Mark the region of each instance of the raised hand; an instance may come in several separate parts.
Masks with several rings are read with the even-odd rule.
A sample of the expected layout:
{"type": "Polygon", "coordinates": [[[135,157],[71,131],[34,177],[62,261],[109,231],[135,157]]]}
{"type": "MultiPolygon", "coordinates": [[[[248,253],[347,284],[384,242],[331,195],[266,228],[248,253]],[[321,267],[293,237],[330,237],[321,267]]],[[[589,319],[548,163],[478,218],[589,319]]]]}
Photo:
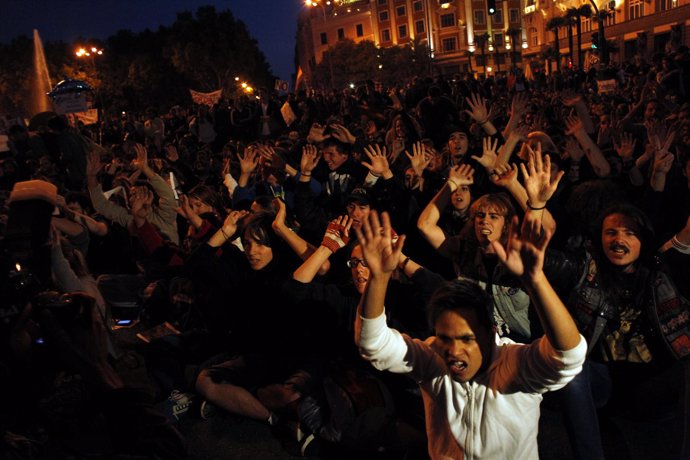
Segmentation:
{"type": "Polygon", "coordinates": [[[134,167],[143,171],[148,168],[148,153],[146,149],[143,145],[137,143],[133,145],[136,154],[136,158],[132,163],[134,167]]]}
{"type": "Polygon", "coordinates": [[[352,223],[348,215],[342,215],[337,218],[332,220],[329,224],[324,235],[321,245],[325,247],[334,253],[346,246],[349,241],[349,233],[352,223]]]}
{"type": "Polygon", "coordinates": [[[620,143],[614,141],[614,148],[619,157],[624,161],[631,160],[633,156],[634,150],[636,145],[636,141],[632,134],[624,132],[620,138],[620,143]]]}
{"type": "Polygon", "coordinates": [[[474,179],[473,176],[475,171],[470,165],[467,164],[457,165],[449,169],[449,176],[448,180],[451,181],[458,187],[465,185],[470,185],[474,183],[474,179]]]}
{"type": "Polygon", "coordinates": [[[527,92],[518,92],[513,96],[511,104],[511,118],[514,117],[518,120],[527,111],[528,97],[527,92]]]}
{"type": "Polygon", "coordinates": [[[392,230],[388,213],[383,212],[380,220],[377,212],[372,210],[364,220],[361,228],[354,228],[362,248],[364,257],[370,270],[372,277],[385,277],[390,276],[397,267],[404,242],[405,236],[401,236],[394,242],[392,236],[392,230]]]}
{"type": "Polygon", "coordinates": [[[275,231],[275,229],[286,228],[286,219],[287,215],[286,206],[284,201],[277,197],[273,199],[273,203],[277,210],[277,212],[273,222],[272,223],[272,227],[275,231]]]}
{"type": "Polygon", "coordinates": [[[232,236],[236,232],[238,223],[240,220],[249,214],[249,212],[245,210],[238,210],[234,211],[231,211],[226,218],[220,231],[226,239],[232,236]]]}
{"type": "Polygon", "coordinates": [[[657,150],[654,157],[653,168],[653,174],[662,174],[666,175],[672,167],[675,156],[667,150],[663,149],[661,150],[657,150]]]}
{"type": "Polygon", "coordinates": [[[494,250],[501,263],[513,274],[533,282],[543,276],[543,268],[545,252],[552,235],[549,231],[542,232],[541,220],[533,215],[535,213],[526,213],[521,227],[516,215],[511,222],[506,248],[501,243],[499,239],[491,242],[494,250]]]}
{"type": "Polygon", "coordinates": [[[472,93],[470,96],[465,99],[470,109],[464,111],[474,120],[480,124],[484,124],[490,120],[490,113],[488,109],[486,100],[480,95],[476,93],[472,93]]]}
{"type": "Polygon", "coordinates": [[[273,147],[267,145],[263,145],[257,148],[259,152],[264,161],[269,163],[271,167],[277,170],[281,171],[285,170],[286,163],[281,156],[276,153],[273,147]]]}
{"type": "Polygon", "coordinates": [[[384,146],[382,150],[378,144],[374,144],[364,147],[364,152],[370,161],[360,163],[367,168],[374,176],[382,176],[387,175],[390,171],[389,162],[386,156],[386,147],[384,146]]]}
{"type": "Polygon", "coordinates": [[[174,162],[178,161],[179,157],[178,151],[176,147],[172,144],[168,144],[165,146],[165,150],[166,156],[169,161],[174,163],[174,162]]]}
{"type": "Polygon", "coordinates": [[[528,195],[530,207],[539,208],[543,207],[555,192],[564,172],[560,170],[554,181],[551,180],[551,164],[549,155],[544,155],[542,159],[541,144],[538,143],[535,151],[528,146],[529,158],[527,169],[524,164],[519,164],[523,177],[525,188],[528,195]]]}
{"type": "Polygon", "coordinates": [[[101,161],[100,156],[98,152],[93,150],[88,153],[87,157],[86,170],[86,176],[97,176],[103,165],[101,161]]]}
{"type": "Polygon", "coordinates": [[[580,162],[585,155],[585,152],[582,148],[577,140],[574,137],[570,136],[566,139],[566,143],[564,156],[569,158],[576,162],[580,162]]]}
{"type": "Polygon", "coordinates": [[[356,140],[355,136],[344,126],[340,124],[333,123],[330,126],[332,130],[332,137],[333,137],[341,142],[349,144],[355,144],[356,140]]]}
{"type": "Polygon", "coordinates": [[[496,162],[498,158],[497,150],[498,144],[498,139],[494,139],[492,143],[492,137],[486,136],[482,139],[483,149],[483,153],[481,157],[476,156],[472,154],[471,158],[477,161],[488,171],[493,170],[496,165],[496,162]]]}
{"type": "Polygon", "coordinates": [[[312,172],[316,167],[320,159],[320,156],[317,149],[314,145],[308,144],[303,147],[301,159],[300,164],[300,170],[303,175],[311,175],[312,172]]]}
{"type": "Polygon", "coordinates": [[[241,174],[248,176],[252,174],[258,165],[260,157],[259,155],[259,151],[252,146],[248,146],[244,151],[243,157],[238,151],[237,155],[240,163],[241,174]]]}
{"type": "Polygon", "coordinates": [[[426,153],[426,149],[422,142],[418,141],[413,144],[413,153],[411,156],[409,152],[405,151],[405,155],[407,156],[410,161],[411,166],[417,176],[421,177],[424,171],[429,164],[432,158],[431,155],[426,153]]]}
{"type": "Polygon", "coordinates": [[[517,167],[514,163],[510,165],[506,163],[497,166],[494,171],[490,176],[491,181],[496,185],[504,188],[508,188],[517,183],[517,167]]]}
{"type": "Polygon", "coordinates": [[[566,127],[566,134],[576,136],[584,131],[584,126],[581,120],[576,116],[570,116],[565,119],[566,127]]]}
{"type": "Polygon", "coordinates": [[[311,127],[306,140],[310,143],[319,143],[332,136],[330,135],[325,135],[324,132],[327,127],[316,123],[314,123],[311,127]]]}

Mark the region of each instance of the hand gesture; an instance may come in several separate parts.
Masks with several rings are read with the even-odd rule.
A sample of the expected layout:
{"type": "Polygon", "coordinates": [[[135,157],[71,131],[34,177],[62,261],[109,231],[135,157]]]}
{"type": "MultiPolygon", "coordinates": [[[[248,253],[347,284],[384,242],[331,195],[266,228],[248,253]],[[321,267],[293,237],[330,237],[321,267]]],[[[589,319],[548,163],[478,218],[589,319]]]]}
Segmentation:
{"type": "Polygon", "coordinates": [[[528,96],[526,92],[519,92],[514,95],[512,99],[511,106],[511,118],[514,117],[517,121],[527,110],[528,100],[528,96]]]}
{"type": "Polygon", "coordinates": [[[471,158],[479,162],[487,171],[491,171],[495,166],[498,157],[497,153],[498,139],[494,139],[492,143],[492,137],[485,136],[482,140],[483,148],[483,153],[481,157],[478,157],[472,154],[471,158]]]}
{"type": "Polygon", "coordinates": [[[576,136],[581,133],[584,132],[584,128],[583,124],[580,119],[576,116],[570,116],[565,119],[566,125],[566,134],[576,136]]]}
{"type": "Polygon", "coordinates": [[[470,165],[466,164],[462,164],[450,168],[449,172],[449,176],[448,180],[452,181],[457,187],[465,185],[471,185],[474,181],[473,176],[475,171],[470,165]]]}
{"type": "Polygon", "coordinates": [[[330,137],[330,135],[324,135],[324,130],[325,132],[326,127],[316,123],[314,123],[311,127],[307,137],[307,142],[312,143],[319,143],[330,137]]]}
{"type": "Polygon", "coordinates": [[[624,161],[631,160],[633,156],[633,153],[636,145],[636,141],[632,134],[624,132],[620,138],[620,143],[614,142],[614,148],[619,157],[624,161]]]}
{"type": "Polygon", "coordinates": [[[549,155],[544,155],[542,160],[541,144],[537,143],[536,152],[527,146],[529,154],[528,168],[524,164],[520,164],[522,174],[526,191],[528,195],[530,206],[538,208],[544,206],[555,192],[564,172],[560,170],[554,181],[551,181],[551,165],[549,155]]]}
{"type": "Polygon", "coordinates": [[[381,176],[390,171],[389,163],[386,154],[386,150],[385,145],[382,150],[378,144],[374,144],[364,148],[364,152],[370,161],[360,163],[367,168],[374,176],[381,176]]]}
{"type": "Polygon", "coordinates": [[[96,176],[103,166],[101,162],[99,153],[96,151],[90,151],[87,156],[86,171],[87,176],[96,176]]]}
{"type": "Polygon", "coordinates": [[[180,195],[179,202],[179,206],[175,209],[177,213],[189,221],[197,215],[192,208],[186,195],[180,195]]]}
{"type": "Polygon", "coordinates": [[[334,123],[329,126],[332,128],[332,137],[333,137],[341,142],[349,144],[355,144],[356,140],[355,136],[351,134],[351,133],[344,125],[334,123]]]}
{"type": "Polygon", "coordinates": [[[417,142],[413,144],[413,153],[411,156],[409,152],[405,151],[405,155],[407,156],[410,161],[411,166],[417,176],[421,177],[424,171],[429,164],[432,158],[430,154],[426,153],[425,147],[422,142],[417,142]]]}
{"type": "Polygon", "coordinates": [[[243,218],[249,214],[249,212],[245,210],[236,210],[230,212],[226,218],[221,229],[222,234],[227,237],[234,235],[237,229],[238,222],[243,218]]]}
{"type": "Polygon", "coordinates": [[[284,171],[286,164],[282,157],[275,152],[274,148],[268,145],[259,146],[258,150],[262,158],[273,168],[280,171],[284,171]]]}
{"type": "Polygon", "coordinates": [[[522,225],[519,225],[516,215],[511,223],[506,248],[497,240],[491,242],[493,248],[502,264],[512,273],[530,281],[536,280],[543,275],[543,267],[546,248],[552,235],[549,230],[542,233],[541,222],[533,213],[526,213],[522,225]]]}
{"type": "Polygon", "coordinates": [[[282,199],[277,197],[273,199],[273,203],[277,210],[277,212],[273,222],[272,223],[272,227],[274,230],[278,229],[282,229],[286,228],[286,216],[287,218],[286,206],[282,199]]]}
{"type": "Polygon", "coordinates": [[[320,156],[317,149],[314,145],[308,144],[303,147],[301,159],[300,163],[300,167],[301,173],[309,175],[316,167],[320,159],[320,156]]]}
{"type": "Polygon", "coordinates": [[[517,183],[517,167],[514,163],[510,165],[508,164],[502,164],[497,166],[494,171],[490,176],[491,181],[496,185],[505,188],[509,188],[517,183]]]}
{"type": "Polygon", "coordinates": [[[133,145],[136,154],[136,158],[133,162],[133,166],[138,169],[144,171],[148,166],[148,153],[146,149],[143,145],[137,143],[133,145]]]}
{"type": "Polygon", "coordinates": [[[566,143],[564,157],[567,157],[576,162],[580,162],[585,155],[585,151],[581,147],[578,141],[570,136],[566,139],[566,143]]]}
{"type": "Polygon", "coordinates": [[[321,244],[334,253],[346,246],[349,241],[349,233],[352,222],[348,215],[343,215],[331,221],[328,226],[325,233],[321,244]]]}
{"type": "Polygon", "coordinates": [[[177,148],[172,144],[167,144],[165,147],[165,151],[166,157],[169,161],[174,163],[175,162],[179,160],[179,156],[177,148]]]}
{"type": "Polygon", "coordinates": [[[241,174],[248,176],[252,174],[256,168],[259,162],[259,151],[252,146],[248,146],[244,151],[244,157],[238,151],[237,155],[240,163],[241,174]]]}
{"type": "Polygon", "coordinates": [[[401,236],[394,242],[392,236],[392,230],[388,213],[382,213],[382,224],[376,211],[372,210],[364,220],[361,228],[355,228],[358,239],[362,247],[364,258],[370,270],[372,277],[390,276],[397,267],[404,242],[405,236],[401,236]]]}
{"type": "Polygon", "coordinates": [[[488,109],[486,100],[480,95],[476,93],[472,93],[469,97],[465,99],[470,109],[464,111],[474,120],[480,124],[484,124],[490,120],[490,114],[488,109]]]}
{"type": "Polygon", "coordinates": [[[653,168],[653,173],[666,175],[672,167],[675,156],[666,150],[657,150],[654,157],[653,168]]]}
{"type": "Polygon", "coordinates": [[[530,126],[523,124],[510,131],[508,140],[513,141],[517,144],[517,142],[526,140],[530,130],[530,126]]]}

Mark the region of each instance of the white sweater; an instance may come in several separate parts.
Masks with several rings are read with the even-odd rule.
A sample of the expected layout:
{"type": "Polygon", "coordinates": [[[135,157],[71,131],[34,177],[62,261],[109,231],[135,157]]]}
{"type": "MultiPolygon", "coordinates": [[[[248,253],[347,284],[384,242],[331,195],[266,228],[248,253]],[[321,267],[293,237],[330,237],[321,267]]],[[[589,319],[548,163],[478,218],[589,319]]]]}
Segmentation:
{"type": "Polygon", "coordinates": [[[363,319],[358,345],[363,357],[371,362],[377,369],[409,374],[420,386],[424,402],[429,455],[433,459],[538,459],[537,435],[542,393],[562,388],[580,372],[586,355],[586,343],[583,337],[576,348],[566,351],[556,351],[544,337],[528,345],[516,344],[508,339],[503,339],[493,347],[490,366],[470,382],[462,383],[453,380],[443,359],[434,352],[431,345],[436,338],[432,337],[423,342],[388,328],[384,314],[374,319],[363,319]]]}

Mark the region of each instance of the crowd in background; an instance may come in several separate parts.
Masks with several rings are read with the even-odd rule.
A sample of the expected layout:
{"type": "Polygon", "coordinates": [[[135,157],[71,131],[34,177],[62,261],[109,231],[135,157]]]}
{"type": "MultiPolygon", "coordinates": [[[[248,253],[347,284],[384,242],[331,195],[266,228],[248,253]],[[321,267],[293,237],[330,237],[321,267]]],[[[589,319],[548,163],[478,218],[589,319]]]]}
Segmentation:
{"type": "MultiPolygon", "coordinates": [[[[2,127],[8,139],[0,160],[1,229],[7,243],[3,248],[3,297],[27,300],[16,309],[3,309],[1,377],[8,401],[0,411],[4,453],[40,457],[50,445],[67,455],[83,448],[162,458],[186,457],[185,443],[174,422],[194,412],[206,419],[219,410],[265,422],[281,436],[300,428],[299,443],[373,452],[380,450],[423,456],[426,449],[423,412],[414,382],[377,372],[360,357],[353,339],[357,306],[370,274],[355,234],[372,210],[389,213],[395,237],[406,235],[404,253],[385,302],[388,322],[414,338],[433,336],[424,307],[437,286],[455,277],[474,281],[493,297],[491,316],[499,335],[526,344],[543,334],[520,282],[499,263],[490,241],[506,239],[511,220],[533,210],[543,212],[543,227],[554,233],[544,269],[589,344],[585,371],[556,395],[576,458],[604,458],[600,411],[686,418],[690,407],[687,365],[690,343],[690,54],[685,46],[648,63],[638,59],[626,65],[526,78],[518,71],[492,78],[461,76],[416,79],[388,88],[371,80],[344,90],[304,91],[279,97],[262,88],[257,96],[222,99],[214,105],[150,108],[143,113],[123,112],[90,126],[72,126],[61,116],[2,127]],[[86,425],[98,412],[103,432],[133,440],[85,447],[60,431],[67,419],[86,425]],[[132,325],[142,331],[166,322],[176,333],[123,348],[116,338],[132,325]],[[15,184],[36,179],[54,185],[24,192],[50,203],[46,219],[35,218],[44,208],[23,208],[15,184]],[[44,238],[25,258],[24,267],[16,266],[16,221],[46,228],[25,232],[29,239],[44,238]],[[157,390],[153,395],[127,383],[133,367],[142,370],[157,390]],[[17,281],[36,285],[31,298],[18,296],[17,281]],[[615,80],[615,91],[600,93],[598,81],[615,80]],[[288,105],[295,118],[287,125],[283,116],[288,105]]],[[[689,442],[687,428],[680,423],[678,445],[689,442]]]]}

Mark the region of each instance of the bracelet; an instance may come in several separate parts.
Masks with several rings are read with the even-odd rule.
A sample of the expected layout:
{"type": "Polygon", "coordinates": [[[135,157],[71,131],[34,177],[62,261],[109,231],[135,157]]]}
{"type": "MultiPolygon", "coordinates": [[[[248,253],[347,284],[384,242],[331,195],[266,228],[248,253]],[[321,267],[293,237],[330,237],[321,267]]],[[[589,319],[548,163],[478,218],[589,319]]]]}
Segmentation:
{"type": "Polygon", "coordinates": [[[306,177],[311,177],[311,172],[307,173],[303,172],[300,172],[300,175],[306,177]]]}
{"type": "Polygon", "coordinates": [[[684,254],[690,254],[690,246],[680,242],[677,238],[677,235],[674,235],[671,240],[671,243],[674,248],[678,251],[684,254]]]}
{"type": "Polygon", "coordinates": [[[407,264],[408,264],[411,259],[409,256],[407,257],[406,257],[402,264],[401,263],[400,270],[402,270],[404,273],[407,264]]]}
{"type": "Polygon", "coordinates": [[[480,122],[478,122],[479,125],[483,125],[488,123],[489,122],[489,118],[486,118],[486,119],[480,122]]]}
{"type": "Polygon", "coordinates": [[[220,230],[222,234],[226,240],[229,240],[230,237],[224,232],[223,227],[220,227],[220,230]]]}
{"type": "Polygon", "coordinates": [[[545,206],[539,207],[533,207],[528,199],[526,204],[530,210],[538,211],[536,210],[543,210],[546,208],[546,204],[543,205],[545,206]]]}

